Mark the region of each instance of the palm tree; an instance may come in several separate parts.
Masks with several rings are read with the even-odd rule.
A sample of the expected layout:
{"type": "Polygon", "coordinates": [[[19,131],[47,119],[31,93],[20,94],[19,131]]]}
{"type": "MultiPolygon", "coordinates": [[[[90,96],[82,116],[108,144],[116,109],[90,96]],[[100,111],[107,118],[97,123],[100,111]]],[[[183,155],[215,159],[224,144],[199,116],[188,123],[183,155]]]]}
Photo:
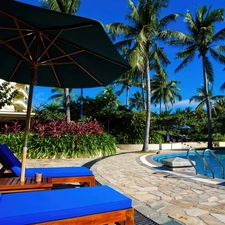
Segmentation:
{"type": "MultiPolygon", "coordinates": [[[[65,102],[65,98],[64,89],[62,88],[58,88],[56,87],[52,89],[51,92],[56,94],[53,94],[55,95],[50,96],[48,100],[53,100],[53,103],[55,103],[59,102],[63,104],[65,104],[66,100],[65,102]]],[[[75,93],[71,93],[75,90],[72,88],[68,88],[69,92],[69,101],[71,102],[73,97],[77,97],[78,95],[75,93]]]]}
{"type": "Polygon", "coordinates": [[[224,120],[225,122],[225,98],[224,98],[220,100],[219,100],[215,102],[214,101],[213,111],[214,115],[214,119],[213,123],[215,128],[215,131],[221,133],[221,134],[225,133],[224,120]]]}
{"type": "Polygon", "coordinates": [[[114,88],[110,85],[101,90],[99,94],[96,95],[96,98],[103,98],[107,100],[107,107],[105,107],[111,111],[113,109],[117,109],[118,107],[121,103],[121,101],[116,98],[116,93],[115,95],[114,88]]]}
{"type": "MultiPolygon", "coordinates": [[[[201,111],[206,104],[206,95],[204,86],[202,84],[202,87],[197,89],[196,91],[198,94],[199,95],[192,96],[189,101],[190,102],[194,101],[195,102],[199,102],[198,106],[196,108],[197,111],[201,111]]],[[[216,101],[220,101],[224,99],[225,97],[225,96],[221,95],[219,95],[213,96],[213,91],[212,93],[213,88],[211,85],[211,88],[207,88],[208,90],[208,97],[210,101],[210,105],[213,109],[214,103],[219,103],[216,101]]]]}
{"type": "Polygon", "coordinates": [[[183,59],[181,63],[175,71],[176,73],[185,67],[194,60],[195,53],[198,52],[198,57],[202,58],[202,62],[204,85],[204,90],[206,103],[208,124],[208,148],[212,148],[212,117],[210,101],[208,86],[209,82],[213,83],[214,75],[213,68],[211,63],[209,59],[209,55],[218,62],[225,64],[225,56],[221,52],[225,51],[225,46],[221,46],[215,45],[218,41],[225,40],[225,28],[215,33],[215,23],[224,21],[224,8],[218,9],[211,11],[211,7],[207,8],[206,4],[202,7],[199,7],[195,14],[195,19],[188,10],[186,13],[185,20],[189,33],[189,35],[185,35],[183,38],[171,37],[168,41],[171,45],[178,46],[187,46],[187,48],[180,52],[176,54],[176,58],[183,59]]]}
{"type": "Polygon", "coordinates": [[[165,71],[161,71],[161,72],[156,73],[151,80],[151,84],[152,96],[151,95],[152,103],[156,104],[154,105],[156,106],[159,102],[160,106],[160,114],[162,110],[162,100],[165,106],[165,110],[168,111],[169,109],[169,101],[173,107],[174,103],[175,104],[177,99],[180,101],[182,99],[180,94],[178,93],[180,90],[181,89],[176,86],[181,83],[180,82],[175,80],[167,80],[167,74],[165,71]]]}
{"type": "Polygon", "coordinates": [[[118,92],[117,90],[115,94],[119,96],[123,93],[124,90],[126,90],[126,109],[128,109],[128,104],[129,94],[129,90],[132,84],[132,80],[126,77],[126,75],[121,76],[117,81],[114,82],[115,87],[117,85],[121,85],[122,83],[122,86],[120,90],[118,92]]]}
{"type": "Polygon", "coordinates": [[[117,37],[121,37],[122,39],[117,46],[122,48],[125,46],[129,47],[130,51],[127,57],[131,66],[135,69],[136,67],[139,74],[144,75],[146,80],[146,116],[145,135],[143,147],[142,151],[147,151],[148,149],[150,126],[150,111],[151,99],[150,95],[151,91],[150,80],[150,69],[157,68],[162,68],[161,63],[167,65],[169,61],[162,49],[158,46],[157,41],[157,35],[167,26],[169,22],[174,21],[178,14],[172,14],[161,19],[160,15],[163,8],[168,6],[169,0],[139,0],[136,6],[132,0],[128,0],[128,4],[130,13],[126,15],[126,19],[131,23],[129,24],[116,23],[108,24],[106,27],[108,31],[110,37],[115,41],[117,37]]]}
{"type": "MultiPolygon", "coordinates": [[[[121,85],[122,83],[122,86],[120,90],[116,92],[116,95],[120,96],[123,92],[125,89],[126,91],[126,109],[128,109],[129,96],[129,92],[130,88],[132,85],[137,86],[142,88],[142,100],[144,104],[144,89],[145,85],[143,83],[144,78],[140,76],[138,70],[134,65],[134,68],[130,70],[121,76],[118,80],[114,82],[114,85],[121,85]],[[141,83],[140,81],[141,78],[141,83]]],[[[130,50],[130,49],[125,46],[121,46],[121,43],[116,43],[115,46],[121,53],[122,55],[125,59],[130,61],[130,64],[134,64],[126,57],[128,57],[130,50]]],[[[107,26],[106,27],[107,29],[107,26]]]]}
{"type": "Polygon", "coordinates": [[[69,14],[76,14],[78,11],[80,6],[81,0],[49,0],[40,0],[42,4],[43,7],[48,8],[52,10],[63,12],[69,14]]]}
{"type": "Polygon", "coordinates": [[[133,109],[139,110],[137,111],[144,110],[144,105],[142,99],[141,93],[137,91],[138,92],[133,93],[132,96],[134,97],[129,98],[130,106],[128,107],[132,110],[133,109]]]}
{"type": "MultiPolygon", "coordinates": [[[[82,0],[68,0],[64,1],[60,0],[41,0],[43,7],[45,7],[53,10],[58,11],[72,15],[77,13],[79,9],[81,1],[82,0]]],[[[65,97],[64,98],[65,102],[66,118],[67,123],[70,123],[71,119],[70,110],[70,98],[69,94],[70,92],[68,88],[64,88],[64,93],[65,97]]]]}

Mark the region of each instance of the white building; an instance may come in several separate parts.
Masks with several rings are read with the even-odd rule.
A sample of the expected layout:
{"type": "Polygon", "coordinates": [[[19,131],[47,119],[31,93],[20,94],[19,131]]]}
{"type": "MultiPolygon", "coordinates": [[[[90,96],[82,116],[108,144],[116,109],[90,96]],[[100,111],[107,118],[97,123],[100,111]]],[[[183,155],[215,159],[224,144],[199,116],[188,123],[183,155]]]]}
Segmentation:
{"type": "MultiPolygon", "coordinates": [[[[7,105],[0,109],[0,121],[22,120],[25,120],[26,116],[27,107],[28,93],[29,89],[29,85],[20,84],[12,82],[9,84],[19,91],[19,94],[17,98],[16,98],[12,101],[12,105],[7,105]]],[[[0,79],[0,85],[4,82],[5,82],[4,80],[0,79]]]]}

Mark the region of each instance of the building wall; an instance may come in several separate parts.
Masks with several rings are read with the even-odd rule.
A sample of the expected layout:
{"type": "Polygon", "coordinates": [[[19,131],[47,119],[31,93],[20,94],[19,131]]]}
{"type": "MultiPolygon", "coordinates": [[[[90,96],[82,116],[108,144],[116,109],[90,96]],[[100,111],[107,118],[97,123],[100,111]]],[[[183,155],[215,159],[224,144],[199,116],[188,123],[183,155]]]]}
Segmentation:
{"type": "MultiPolygon", "coordinates": [[[[28,85],[20,84],[14,82],[10,82],[10,85],[19,91],[19,94],[17,98],[16,98],[12,101],[12,105],[9,106],[9,105],[4,106],[0,111],[5,112],[26,112],[27,108],[27,104],[28,94],[29,87],[28,85]]],[[[4,82],[5,82],[4,80],[0,79],[0,85],[4,82]]]]}

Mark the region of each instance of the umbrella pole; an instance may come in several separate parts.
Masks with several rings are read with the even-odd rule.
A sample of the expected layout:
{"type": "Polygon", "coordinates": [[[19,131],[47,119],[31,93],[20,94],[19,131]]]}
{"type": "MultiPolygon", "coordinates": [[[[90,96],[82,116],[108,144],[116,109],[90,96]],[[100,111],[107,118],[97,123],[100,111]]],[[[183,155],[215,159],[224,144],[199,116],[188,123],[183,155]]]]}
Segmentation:
{"type": "Polygon", "coordinates": [[[22,157],[22,165],[21,170],[20,181],[23,185],[25,181],[25,168],[26,164],[27,146],[28,138],[30,127],[30,119],[32,104],[33,92],[36,75],[37,67],[33,65],[31,73],[31,77],[29,93],[28,102],[26,118],[25,124],[25,128],[24,143],[22,157]]]}

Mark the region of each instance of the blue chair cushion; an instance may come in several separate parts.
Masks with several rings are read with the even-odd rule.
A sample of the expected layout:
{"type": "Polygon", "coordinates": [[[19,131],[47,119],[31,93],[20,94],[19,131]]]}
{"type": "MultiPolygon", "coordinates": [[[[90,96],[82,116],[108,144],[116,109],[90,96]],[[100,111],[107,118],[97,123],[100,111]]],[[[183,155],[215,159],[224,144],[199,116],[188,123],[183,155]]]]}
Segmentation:
{"type": "MultiPolygon", "coordinates": [[[[89,176],[93,175],[92,171],[85,167],[61,167],[41,168],[26,168],[25,175],[27,177],[32,177],[37,173],[42,173],[43,176],[50,176],[54,178],[61,177],[65,177],[84,176],[89,176]]],[[[13,153],[7,146],[8,145],[2,144],[4,145],[0,145],[0,156],[3,160],[11,169],[15,174],[15,175],[19,177],[21,173],[21,163],[18,159],[13,153]]]]}
{"type": "Polygon", "coordinates": [[[0,146],[0,157],[16,175],[16,176],[20,176],[21,170],[21,163],[18,159],[8,147],[7,145],[3,144],[1,145],[0,146]]]}
{"type": "Polygon", "coordinates": [[[26,177],[32,177],[37,173],[42,173],[43,176],[51,176],[52,178],[65,177],[83,176],[89,176],[93,175],[92,171],[85,167],[80,166],[78,167],[56,167],[48,168],[50,167],[44,168],[26,168],[25,175],[26,173],[26,177]]]}
{"type": "Polygon", "coordinates": [[[68,189],[52,190],[33,192],[14,193],[2,195],[0,202],[0,217],[1,225],[15,224],[20,225],[44,222],[53,220],[57,220],[101,213],[130,208],[132,207],[132,203],[131,199],[107,186],[93,186],[95,187],[78,188],[68,189]]]}

